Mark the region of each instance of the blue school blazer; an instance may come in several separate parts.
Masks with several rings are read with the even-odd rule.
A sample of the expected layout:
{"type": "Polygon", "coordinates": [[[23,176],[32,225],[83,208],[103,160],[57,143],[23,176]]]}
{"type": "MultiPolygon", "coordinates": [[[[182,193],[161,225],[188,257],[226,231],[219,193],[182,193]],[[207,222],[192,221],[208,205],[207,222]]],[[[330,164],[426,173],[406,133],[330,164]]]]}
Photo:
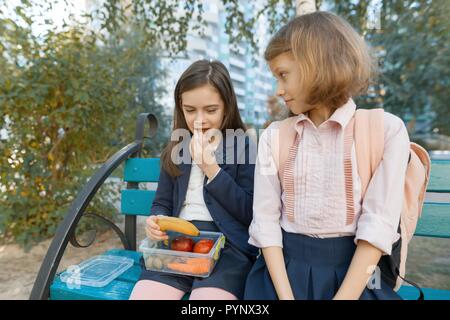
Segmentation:
{"type": "MultiPolygon", "coordinates": [[[[225,236],[227,241],[251,258],[255,258],[258,253],[258,249],[248,243],[249,236],[248,229],[252,219],[252,215],[254,176],[256,153],[256,144],[247,136],[238,144],[238,137],[226,137],[216,150],[215,157],[221,169],[212,181],[206,184],[207,178],[205,176],[203,194],[205,203],[214,221],[219,229],[225,236]]],[[[177,177],[171,177],[162,167],[156,193],[151,210],[151,214],[158,214],[178,217],[186,196],[190,174],[191,163],[183,163],[178,166],[182,174],[177,177]]],[[[185,149],[189,144],[190,140],[184,142],[185,149]]],[[[181,150],[180,156],[184,155],[181,150]]]]}

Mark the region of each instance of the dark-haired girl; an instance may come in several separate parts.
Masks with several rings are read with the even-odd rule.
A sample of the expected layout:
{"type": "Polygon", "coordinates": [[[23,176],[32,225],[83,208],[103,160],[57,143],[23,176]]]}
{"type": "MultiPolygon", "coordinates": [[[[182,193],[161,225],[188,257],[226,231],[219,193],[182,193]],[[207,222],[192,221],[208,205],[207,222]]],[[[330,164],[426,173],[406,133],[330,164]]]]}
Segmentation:
{"type": "Polygon", "coordinates": [[[253,187],[255,156],[256,149],[254,143],[245,132],[246,128],[240,117],[236,97],[229,74],[225,66],[217,61],[200,60],[194,63],[181,75],[174,92],[175,103],[173,132],[171,140],[161,155],[162,166],[157,191],[146,226],[146,233],[149,238],[156,241],[168,239],[167,233],[161,231],[156,223],[159,215],[180,217],[192,222],[201,230],[222,232],[227,239],[219,260],[210,276],[206,278],[149,271],[144,268],[142,274],[131,295],[130,299],[181,299],[186,292],[191,292],[190,300],[222,299],[243,299],[245,281],[258,252],[257,248],[248,243],[248,228],[252,219],[253,187]]]}

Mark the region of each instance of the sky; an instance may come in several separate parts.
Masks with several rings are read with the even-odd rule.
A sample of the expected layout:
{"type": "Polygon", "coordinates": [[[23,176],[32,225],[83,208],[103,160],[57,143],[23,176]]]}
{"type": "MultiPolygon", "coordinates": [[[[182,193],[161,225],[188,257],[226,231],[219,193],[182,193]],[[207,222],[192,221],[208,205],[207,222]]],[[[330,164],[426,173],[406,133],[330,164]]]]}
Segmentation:
{"type": "MultiPolygon", "coordinates": [[[[45,32],[51,27],[56,27],[57,30],[61,30],[63,26],[64,20],[69,24],[69,15],[71,14],[79,18],[86,8],[89,0],[54,0],[51,10],[46,11],[45,17],[41,13],[42,9],[36,6],[31,11],[34,16],[33,21],[33,31],[36,36],[45,32]],[[51,20],[54,22],[50,25],[45,22],[46,18],[51,20]]],[[[18,5],[22,5],[20,0],[8,0],[0,5],[1,8],[10,13],[10,17],[16,21],[20,21],[13,9],[18,5]]]]}

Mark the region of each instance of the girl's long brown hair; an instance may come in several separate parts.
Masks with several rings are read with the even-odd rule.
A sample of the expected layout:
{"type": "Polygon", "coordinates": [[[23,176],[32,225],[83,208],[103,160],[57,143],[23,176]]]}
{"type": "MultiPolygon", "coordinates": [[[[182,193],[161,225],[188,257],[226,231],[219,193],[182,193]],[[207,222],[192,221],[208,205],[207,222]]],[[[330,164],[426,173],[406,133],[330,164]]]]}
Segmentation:
{"type": "MultiPolygon", "coordinates": [[[[198,60],[192,64],[183,72],[176,85],[174,92],[175,107],[174,109],[173,130],[180,129],[184,129],[189,130],[183,113],[181,97],[183,93],[208,84],[214,87],[218,92],[225,106],[224,117],[220,130],[224,133],[226,129],[241,129],[245,131],[246,128],[240,116],[238,108],[237,100],[229,73],[225,66],[221,62],[214,60],[198,60]]],[[[179,168],[173,161],[171,156],[173,148],[180,142],[171,140],[164,149],[161,155],[162,167],[170,176],[175,177],[181,175],[179,168]]]]}

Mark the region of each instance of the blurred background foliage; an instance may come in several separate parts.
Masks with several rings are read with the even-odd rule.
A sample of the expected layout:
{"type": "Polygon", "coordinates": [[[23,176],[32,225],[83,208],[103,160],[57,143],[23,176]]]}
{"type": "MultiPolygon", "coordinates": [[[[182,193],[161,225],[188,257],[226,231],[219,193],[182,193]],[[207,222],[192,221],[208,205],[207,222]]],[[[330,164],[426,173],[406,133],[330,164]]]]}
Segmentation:
{"type": "MultiPolygon", "coordinates": [[[[0,129],[7,129],[8,137],[0,140],[0,242],[14,241],[27,247],[53,235],[59,222],[79,190],[108,157],[133,140],[136,117],[140,112],[152,112],[159,118],[158,135],[146,144],[146,155],[158,156],[170,133],[171,119],[164,111],[167,107],[158,104],[159,98],[173,90],[164,86],[166,71],[160,62],[162,57],[177,57],[184,53],[189,28],[202,34],[204,25],[202,0],[173,1],[151,0],[106,0],[94,10],[77,19],[73,17],[61,28],[56,28],[46,13],[58,2],[70,3],[66,0],[32,0],[12,1],[0,0],[0,129]],[[36,35],[36,24],[44,16],[45,32],[36,35]]],[[[367,108],[382,107],[407,120],[412,139],[427,145],[429,149],[440,148],[442,144],[432,142],[448,139],[450,129],[446,115],[450,114],[449,80],[450,6],[448,0],[401,1],[397,0],[381,0],[380,24],[377,28],[367,24],[372,1],[323,1],[316,1],[318,9],[333,11],[348,20],[372,45],[379,60],[380,76],[366,95],[357,99],[357,105],[367,108]]],[[[227,12],[226,27],[233,51],[243,40],[251,45],[253,55],[261,52],[254,32],[262,15],[267,16],[269,29],[274,31],[295,15],[295,0],[262,0],[265,5],[251,16],[245,16],[238,0],[221,0],[227,12]]],[[[110,203],[118,194],[112,186],[104,185],[89,209],[111,218],[117,216],[117,209],[110,203]]],[[[267,102],[276,110],[283,110],[273,98],[267,102]]],[[[280,118],[276,111],[269,114],[272,119],[280,118]]]]}
{"type": "MultiPolygon", "coordinates": [[[[367,1],[360,1],[356,4],[350,5],[345,5],[340,1],[334,1],[333,11],[347,19],[362,32],[374,49],[379,61],[380,73],[378,81],[373,87],[369,95],[360,100],[361,106],[374,107],[382,107],[409,122],[411,138],[417,140],[428,136],[433,133],[446,136],[450,136],[450,128],[447,117],[450,111],[450,89],[450,18],[450,2],[446,0],[407,1],[391,0],[383,0],[380,18],[380,29],[367,29],[367,15],[363,13],[367,8],[367,1]]],[[[429,149],[437,148],[430,142],[429,149]]]]}
{"type": "MultiPolygon", "coordinates": [[[[114,153],[134,139],[135,123],[138,113],[151,112],[157,115],[162,128],[148,146],[149,150],[160,150],[163,143],[167,138],[168,120],[156,100],[167,91],[163,86],[165,71],[159,64],[156,47],[148,44],[148,37],[132,19],[116,25],[105,15],[104,26],[97,30],[90,29],[89,16],[86,22],[75,22],[59,31],[50,29],[44,34],[37,36],[33,33],[33,17],[29,10],[33,4],[24,1],[21,6],[14,8],[20,20],[14,21],[0,12],[0,124],[8,130],[8,138],[0,141],[0,184],[2,188],[0,203],[0,233],[4,241],[14,240],[23,245],[32,244],[53,235],[60,220],[79,191],[96,169],[114,153]]],[[[109,217],[116,216],[111,200],[117,195],[112,185],[104,185],[88,209],[109,217]]],[[[109,14],[113,13],[112,8],[103,8],[109,14]]]]}
{"type": "MultiPolygon", "coordinates": [[[[346,19],[361,33],[371,46],[378,63],[379,73],[370,87],[367,94],[354,100],[360,108],[382,108],[399,116],[407,123],[411,140],[421,143],[429,150],[438,149],[450,150],[450,127],[448,117],[450,111],[450,42],[450,2],[446,0],[424,0],[418,1],[408,0],[354,1],[321,0],[316,2],[318,10],[330,10],[346,19]],[[374,13],[374,3],[378,3],[378,9],[374,13]]],[[[281,24],[294,16],[295,12],[288,11],[289,15],[280,19],[281,24]]],[[[280,107],[268,101],[276,110],[280,107]]],[[[295,1],[290,1],[294,7],[295,1]]]]}

